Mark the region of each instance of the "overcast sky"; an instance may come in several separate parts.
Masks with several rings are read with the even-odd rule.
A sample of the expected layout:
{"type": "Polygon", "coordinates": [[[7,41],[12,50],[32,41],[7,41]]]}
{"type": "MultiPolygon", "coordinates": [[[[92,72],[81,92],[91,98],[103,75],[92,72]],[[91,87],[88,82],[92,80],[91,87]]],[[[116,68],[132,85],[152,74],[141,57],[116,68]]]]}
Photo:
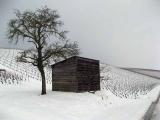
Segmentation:
{"type": "Polygon", "coordinates": [[[64,28],[70,31],[67,37],[74,41],[78,41],[82,53],[81,56],[98,59],[106,63],[119,66],[130,67],[150,68],[155,69],[160,69],[160,4],[159,0],[0,0],[0,47],[15,48],[26,48],[26,45],[16,45],[18,46],[8,44],[8,41],[6,37],[6,33],[7,23],[10,19],[14,17],[13,13],[14,9],[18,9],[22,10],[29,9],[33,10],[41,7],[46,5],[50,8],[58,10],[62,20],[65,24],[64,28]]]}

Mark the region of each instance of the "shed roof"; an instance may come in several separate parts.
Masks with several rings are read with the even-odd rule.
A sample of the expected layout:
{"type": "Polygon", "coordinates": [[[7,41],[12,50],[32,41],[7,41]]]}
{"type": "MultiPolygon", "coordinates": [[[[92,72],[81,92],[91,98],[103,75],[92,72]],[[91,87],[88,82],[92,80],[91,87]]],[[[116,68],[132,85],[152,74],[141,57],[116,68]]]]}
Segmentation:
{"type": "Polygon", "coordinates": [[[77,56],[73,56],[69,58],[56,63],[50,66],[52,66],[53,67],[57,65],[65,62],[66,61],[73,59],[82,59],[92,61],[99,62],[99,60],[95,60],[95,59],[88,58],[77,56]]]}

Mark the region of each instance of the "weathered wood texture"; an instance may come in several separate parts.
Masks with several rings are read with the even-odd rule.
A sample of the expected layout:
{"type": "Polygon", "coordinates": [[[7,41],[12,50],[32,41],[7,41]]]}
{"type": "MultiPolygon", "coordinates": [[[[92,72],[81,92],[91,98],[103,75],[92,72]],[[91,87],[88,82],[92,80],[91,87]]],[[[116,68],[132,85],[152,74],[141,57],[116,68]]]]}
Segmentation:
{"type": "Polygon", "coordinates": [[[100,90],[100,75],[99,62],[100,61],[96,60],[75,56],[68,59],[52,65],[52,90],[55,91],[65,91],[78,92],[93,91],[100,90]]]}

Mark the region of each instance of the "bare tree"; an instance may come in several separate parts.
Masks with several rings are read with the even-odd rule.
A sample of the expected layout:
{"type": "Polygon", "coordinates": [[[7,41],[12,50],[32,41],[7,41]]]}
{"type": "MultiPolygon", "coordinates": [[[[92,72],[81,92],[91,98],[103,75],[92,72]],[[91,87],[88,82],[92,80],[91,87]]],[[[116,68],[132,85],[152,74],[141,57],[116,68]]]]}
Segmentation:
{"type": "Polygon", "coordinates": [[[68,32],[61,29],[63,22],[59,20],[60,17],[56,10],[52,10],[46,7],[46,6],[36,10],[35,11],[31,11],[27,10],[23,12],[21,12],[18,10],[15,11],[15,18],[10,20],[8,24],[8,38],[16,43],[20,40],[26,41],[32,44],[33,47],[24,51],[19,54],[21,55],[17,57],[17,61],[26,63],[30,63],[38,68],[39,71],[41,75],[42,81],[42,90],[41,94],[43,95],[46,94],[46,85],[44,67],[50,64],[51,59],[56,62],[60,60],[65,59],[72,56],[77,55],[79,54],[79,50],[77,42],[70,42],[66,37],[66,33],[68,32]]]}

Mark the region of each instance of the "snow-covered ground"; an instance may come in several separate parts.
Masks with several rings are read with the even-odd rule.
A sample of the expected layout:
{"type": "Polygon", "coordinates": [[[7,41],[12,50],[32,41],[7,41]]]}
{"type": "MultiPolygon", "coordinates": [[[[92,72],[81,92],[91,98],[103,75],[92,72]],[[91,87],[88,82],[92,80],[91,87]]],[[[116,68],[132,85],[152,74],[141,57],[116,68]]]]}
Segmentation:
{"type": "Polygon", "coordinates": [[[160,101],[159,101],[155,108],[155,110],[153,112],[151,120],[160,120],[160,101]]]}
{"type": "Polygon", "coordinates": [[[96,119],[105,120],[140,120],[143,116],[145,112],[150,104],[154,99],[158,93],[160,89],[158,87],[151,91],[151,93],[145,96],[140,99],[126,99],[117,97],[108,91],[100,91],[95,94],[89,93],[88,92],[84,93],[59,92],[52,92],[49,84],[48,87],[48,94],[42,97],[40,94],[41,85],[39,81],[35,81],[31,82],[23,83],[19,85],[0,85],[0,120],[57,120],[98,120],[96,119]]]}
{"type": "MultiPolygon", "coordinates": [[[[22,80],[20,83],[16,84],[14,82],[11,84],[7,84],[13,79],[11,78],[4,84],[0,84],[0,120],[98,120],[143,120],[144,115],[152,101],[155,101],[160,91],[159,80],[149,77],[117,68],[109,65],[101,65],[101,90],[96,92],[95,94],[86,92],[82,93],[62,92],[51,91],[51,84],[47,84],[47,95],[40,95],[41,87],[41,81],[37,79],[39,78],[36,69],[31,66],[24,64],[20,64],[16,63],[14,56],[16,56],[18,52],[16,50],[0,49],[0,53],[6,52],[9,55],[4,56],[4,57],[0,54],[0,69],[5,69],[9,73],[16,73],[16,75],[23,75],[23,78],[28,80],[22,80]]],[[[0,80],[5,80],[4,76],[0,76],[0,80]]],[[[49,75],[52,73],[47,71],[47,74],[49,75]]]]}

